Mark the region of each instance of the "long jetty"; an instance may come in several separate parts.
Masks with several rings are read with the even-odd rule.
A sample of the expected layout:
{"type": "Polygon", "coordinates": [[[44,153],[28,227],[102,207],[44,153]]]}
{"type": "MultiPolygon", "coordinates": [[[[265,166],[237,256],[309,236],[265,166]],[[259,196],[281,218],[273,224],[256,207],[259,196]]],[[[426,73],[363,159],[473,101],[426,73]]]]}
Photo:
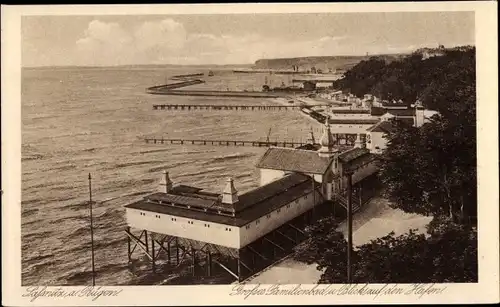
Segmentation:
{"type": "Polygon", "coordinates": [[[150,94],[161,95],[184,96],[201,96],[224,97],[232,97],[255,98],[273,98],[286,97],[287,93],[271,92],[245,91],[225,91],[203,90],[174,90],[174,86],[178,88],[190,85],[198,84],[203,82],[196,83],[196,80],[162,86],[158,86],[147,88],[146,92],[150,94]]]}
{"type": "Polygon", "coordinates": [[[295,83],[302,83],[306,82],[317,83],[332,83],[338,80],[334,79],[292,79],[292,82],[295,83]]]}
{"type": "MultiPolygon", "coordinates": [[[[201,145],[224,146],[240,146],[263,147],[269,147],[273,146],[294,148],[310,144],[310,141],[294,140],[289,141],[285,140],[277,140],[273,141],[269,140],[222,140],[200,139],[169,138],[161,137],[148,137],[143,139],[148,144],[180,145],[201,145]]],[[[332,134],[337,144],[340,145],[353,146],[355,142],[357,134],[332,134]]],[[[360,137],[363,139],[367,136],[361,133],[360,137]]]]}
{"type": "Polygon", "coordinates": [[[295,148],[301,146],[308,144],[308,142],[296,141],[262,141],[256,140],[252,141],[244,140],[223,140],[189,139],[178,139],[156,138],[144,138],[145,142],[149,144],[161,144],[184,145],[202,145],[225,146],[240,146],[263,147],[268,147],[275,146],[295,148]]]}
{"type": "Polygon", "coordinates": [[[281,105],[221,105],[203,104],[199,105],[189,104],[153,104],[153,110],[237,110],[256,111],[279,110],[290,110],[303,108],[304,106],[295,105],[291,106],[281,105]]]}
{"type": "Polygon", "coordinates": [[[287,97],[287,93],[273,92],[245,91],[227,91],[205,90],[177,90],[180,88],[205,83],[205,81],[198,78],[204,76],[203,72],[202,73],[189,74],[172,76],[170,80],[181,80],[182,82],[153,86],[146,88],[146,93],[156,95],[190,96],[201,96],[224,97],[235,97],[258,98],[270,98],[287,97]]]}

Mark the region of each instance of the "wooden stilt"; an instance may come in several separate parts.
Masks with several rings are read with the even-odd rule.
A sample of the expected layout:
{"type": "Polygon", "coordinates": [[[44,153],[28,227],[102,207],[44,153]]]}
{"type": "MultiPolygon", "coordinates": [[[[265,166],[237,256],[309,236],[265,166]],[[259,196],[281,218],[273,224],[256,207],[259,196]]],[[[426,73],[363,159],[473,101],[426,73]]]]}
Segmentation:
{"type": "Polygon", "coordinates": [[[210,252],[211,251],[207,252],[207,275],[210,277],[212,274],[212,256],[210,252]]]}
{"type": "Polygon", "coordinates": [[[237,258],[237,269],[238,281],[241,281],[242,280],[241,267],[241,263],[239,258],[237,258]]]}
{"type": "Polygon", "coordinates": [[[234,277],[237,279],[239,278],[238,275],[237,275],[228,268],[219,262],[215,260],[212,260],[222,268],[232,275],[234,277]]]}
{"type": "Polygon", "coordinates": [[[146,230],[144,231],[145,235],[145,247],[147,252],[149,253],[149,250],[148,237],[147,231],[146,230]]]}
{"type": "Polygon", "coordinates": [[[248,249],[260,257],[264,260],[267,261],[268,259],[264,256],[251,247],[249,246],[248,245],[248,249]]]}
{"type": "Polygon", "coordinates": [[[360,208],[363,204],[362,197],[362,189],[360,184],[358,192],[359,196],[359,200],[360,208]]]}
{"type": "Polygon", "coordinates": [[[179,263],[179,247],[178,238],[176,237],[175,241],[176,239],[175,247],[176,245],[176,265],[180,264],[179,263]]]}
{"type": "MultiPolygon", "coordinates": [[[[131,239],[128,235],[127,237],[128,253],[128,261],[130,264],[131,260],[131,239]]],[[[130,228],[131,227],[127,226],[127,232],[130,232],[130,228]]]]}
{"type": "Polygon", "coordinates": [[[151,236],[151,243],[152,265],[152,270],[154,274],[156,271],[156,266],[155,262],[156,258],[155,247],[155,241],[153,236],[151,236]]]}
{"type": "Polygon", "coordinates": [[[168,240],[167,245],[167,260],[170,265],[171,260],[170,247],[170,240],[168,240]]]}
{"type": "Polygon", "coordinates": [[[251,268],[240,259],[239,261],[241,266],[245,267],[249,272],[253,272],[252,268],[251,268]]]}
{"type": "Polygon", "coordinates": [[[139,239],[141,238],[138,238],[129,232],[125,231],[125,232],[129,237],[130,238],[134,240],[135,242],[134,248],[133,248],[131,252],[132,254],[135,248],[135,247],[139,246],[145,253],[147,257],[151,259],[151,255],[150,254],[146,249],[146,244],[139,239]]]}
{"type": "Polygon", "coordinates": [[[347,242],[348,240],[347,261],[347,281],[350,285],[352,282],[352,236],[353,238],[352,231],[352,175],[350,172],[347,176],[347,213],[348,217],[347,219],[348,231],[347,242]]]}
{"type": "Polygon", "coordinates": [[[315,184],[314,175],[312,178],[312,189],[313,199],[312,216],[312,222],[314,221],[315,215],[316,199],[315,184]]]}
{"type": "Polygon", "coordinates": [[[196,276],[196,252],[194,248],[191,248],[192,264],[192,276],[196,276]]]}

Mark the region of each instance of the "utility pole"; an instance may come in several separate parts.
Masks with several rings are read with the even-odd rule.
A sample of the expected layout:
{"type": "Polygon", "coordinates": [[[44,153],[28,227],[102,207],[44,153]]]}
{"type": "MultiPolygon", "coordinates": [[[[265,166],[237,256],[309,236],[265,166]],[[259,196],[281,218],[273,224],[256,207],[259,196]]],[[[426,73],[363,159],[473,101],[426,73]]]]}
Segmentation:
{"type": "Polygon", "coordinates": [[[88,176],[89,192],[89,200],[90,220],[90,224],[91,244],[91,256],[92,276],[92,286],[95,286],[95,274],[94,255],[94,247],[93,228],[93,224],[92,205],[93,201],[92,200],[92,189],[91,182],[92,178],[90,172],[88,176]]]}
{"type": "Polygon", "coordinates": [[[352,282],[352,238],[353,234],[352,225],[352,174],[350,171],[347,175],[347,213],[348,217],[347,222],[348,229],[347,248],[347,280],[350,285],[352,282]]]}

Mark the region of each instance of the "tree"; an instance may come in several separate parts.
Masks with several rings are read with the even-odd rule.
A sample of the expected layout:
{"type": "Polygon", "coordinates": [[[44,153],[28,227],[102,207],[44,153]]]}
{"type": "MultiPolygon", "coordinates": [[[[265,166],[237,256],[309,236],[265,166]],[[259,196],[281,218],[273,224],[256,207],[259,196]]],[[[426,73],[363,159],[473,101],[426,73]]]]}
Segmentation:
{"type": "MultiPolygon", "coordinates": [[[[386,193],[394,207],[409,212],[435,216],[428,229],[428,235],[418,234],[413,231],[397,237],[392,233],[356,248],[353,254],[354,263],[353,274],[355,282],[403,283],[414,282],[477,282],[477,233],[474,223],[470,223],[468,218],[477,216],[476,149],[475,47],[460,47],[442,50],[443,55],[423,60],[421,54],[415,54],[402,60],[389,63],[375,58],[361,62],[346,73],[343,79],[336,81],[335,86],[359,96],[372,92],[381,98],[414,102],[418,98],[425,107],[440,112],[419,129],[397,120],[393,121],[394,129],[387,136],[388,144],[380,160],[380,176],[386,188],[386,193]]],[[[346,242],[342,234],[336,231],[336,222],[329,217],[307,229],[311,242],[309,248],[298,258],[318,263],[318,269],[325,269],[319,282],[336,283],[346,281],[346,242]]]]}
{"type": "MultiPolygon", "coordinates": [[[[448,219],[435,218],[428,226],[428,236],[413,231],[396,237],[393,232],[355,248],[353,252],[353,282],[358,283],[422,283],[463,282],[477,282],[478,278],[477,243],[477,231],[473,228],[462,224],[458,224],[448,219]]],[[[337,222],[330,216],[319,221],[305,230],[310,239],[309,245],[294,256],[297,260],[318,264],[317,269],[324,270],[318,283],[347,283],[347,246],[346,241],[342,233],[337,231],[337,222]]]]}
{"type": "Polygon", "coordinates": [[[422,62],[429,68],[423,70],[422,78],[425,85],[418,95],[423,104],[432,107],[441,113],[419,129],[395,123],[396,129],[387,136],[388,144],[381,160],[381,177],[387,188],[387,196],[392,200],[396,207],[408,212],[430,215],[448,215],[451,219],[466,219],[477,216],[476,149],[476,106],[474,49],[466,49],[466,51],[452,50],[442,57],[435,57],[422,62]]]}

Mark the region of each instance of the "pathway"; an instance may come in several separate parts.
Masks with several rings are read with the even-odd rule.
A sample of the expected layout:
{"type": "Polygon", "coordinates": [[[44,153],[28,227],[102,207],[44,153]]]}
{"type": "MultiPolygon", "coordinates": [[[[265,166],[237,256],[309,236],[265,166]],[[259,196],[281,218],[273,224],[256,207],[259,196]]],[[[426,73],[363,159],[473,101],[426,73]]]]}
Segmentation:
{"type": "MultiPolygon", "coordinates": [[[[417,229],[419,233],[426,233],[426,225],[430,222],[432,218],[416,214],[409,214],[397,209],[390,208],[387,200],[383,198],[373,198],[366,206],[363,210],[354,215],[353,220],[353,242],[355,246],[367,243],[371,240],[384,236],[393,231],[398,235],[404,234],[411,229],[417,229]]],[[[322,272],[316,269],[316,264],[309,265],[295,260],[289,256],[278,263],[245,282],[251,284],[314,284],[318,282],[322,272]]],[[[339,230],[346,234],[347,226],[345,221],[339,225],[339,230]]]]}

